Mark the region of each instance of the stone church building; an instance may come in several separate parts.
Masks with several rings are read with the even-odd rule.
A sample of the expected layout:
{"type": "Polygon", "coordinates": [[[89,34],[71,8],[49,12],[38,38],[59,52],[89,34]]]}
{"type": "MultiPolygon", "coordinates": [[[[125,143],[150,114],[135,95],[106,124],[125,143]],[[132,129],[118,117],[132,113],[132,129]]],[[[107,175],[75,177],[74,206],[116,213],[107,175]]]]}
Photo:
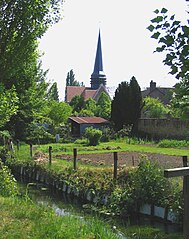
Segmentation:
{"type": "Polygon", "coordinates": [[[102,55],[101,38],[100,31],[99,29],[98,41],[97,45],[96,56],[95,60],[93,73],[91,75],[91,82],[90,80],[91,87],[79,86],[67,86],[66,89],[65,101],[69,103],[75,95],[83,96],[85,100],[91,98],[96,101],[98,101],[99,98],[102,93],[103,92],[107,94],[110,98],[110,96],[106,87],[106,76],[103,70],[103,62],[102,55]]]}

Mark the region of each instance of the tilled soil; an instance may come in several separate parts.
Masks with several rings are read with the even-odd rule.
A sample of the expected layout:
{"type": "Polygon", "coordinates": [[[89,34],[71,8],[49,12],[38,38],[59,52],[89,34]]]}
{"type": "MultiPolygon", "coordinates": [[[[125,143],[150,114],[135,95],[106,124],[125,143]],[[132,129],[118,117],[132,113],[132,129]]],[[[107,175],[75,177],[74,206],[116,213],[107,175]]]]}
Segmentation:
{"type": "MultiPolygon", "coordinates": [[[[137,166],[144,155],[146,155],[148,159],[152,161],[157,163],[165,168],[171,168],[182,167],[182,157],[178,156],[172,156],[161,154],[149,153],[145,153],[143,154],[139,152],[119,152],[118,155],[118,166],[137,166]]],[[[113,165],[114,159],[113,153],[105,153],[101,154],[95,153],[97,154],[78,154],[77,156],[77,160],[87,164],[98,165],[113,165]]],[[[63,155],[58,155],[57,157],[63,160],[72,160],[73,156],[69,155],[61,154],[63,155]]]]}

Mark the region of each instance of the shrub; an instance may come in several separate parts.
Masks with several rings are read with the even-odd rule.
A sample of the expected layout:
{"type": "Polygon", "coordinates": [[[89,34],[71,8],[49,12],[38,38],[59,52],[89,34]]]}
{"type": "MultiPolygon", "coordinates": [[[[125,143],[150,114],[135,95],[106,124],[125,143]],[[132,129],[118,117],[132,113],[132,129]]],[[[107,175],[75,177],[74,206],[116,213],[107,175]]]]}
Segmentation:
{"type": "Polygon", "coordinates": [[[10,171],[7,166],[5,166],[0,160],[0,194],[3,196],[14,196],[18,194],[18,190],[16,181],[12,174],[11,175],[10,171]]]}
{"type": "Polygon", "coordinates": [[[170,148],[181,147],[185,147],[189,146],[189,143],[187,141],[183,140],[173,140],[163,139],[165,140],[161,140],[158,144],[158,147],[170,148]]]}
{"type": "Polygon", "coordinates": [[[98,129],[96,129],[92,127],[88,127],[87,129],[86,127],[85,136],[88,140],[89,141],[89,145],[94,146],[98,145],[101,137],[102,137],[102,131],[98,129]]]}

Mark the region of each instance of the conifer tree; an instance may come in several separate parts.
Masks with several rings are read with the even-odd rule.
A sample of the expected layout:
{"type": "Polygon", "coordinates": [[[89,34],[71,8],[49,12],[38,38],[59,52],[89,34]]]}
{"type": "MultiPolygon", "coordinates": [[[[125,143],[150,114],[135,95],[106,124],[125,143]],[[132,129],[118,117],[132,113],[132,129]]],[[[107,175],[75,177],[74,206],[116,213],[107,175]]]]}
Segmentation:
{"type": "Polygon", "coordinates": [[[116,130],[120,130],[121,129],[125,126],[132,125],[135,127],[137,125],[137,121],[140,117],[140,114],[142,106],[142,99],[140,86],[138,84],[134,76],[130,81],[130,83],[126,82],[121,82],[116,90],[114,98],[112,102],[111,109],[111,119],[114,124],[116,130]]]}

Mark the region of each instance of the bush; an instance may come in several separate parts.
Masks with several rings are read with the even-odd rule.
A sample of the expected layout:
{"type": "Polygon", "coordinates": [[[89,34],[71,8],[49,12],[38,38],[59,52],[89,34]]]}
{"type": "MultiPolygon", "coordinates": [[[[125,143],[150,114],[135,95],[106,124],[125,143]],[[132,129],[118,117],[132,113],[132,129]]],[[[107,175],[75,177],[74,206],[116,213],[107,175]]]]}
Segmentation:
{"type": "Polygon", "coordinates": [[[88,127],[87,129],[86,127],[85,136],[88,140],[89,141],[89,145],[94,146],[98,145],[100,141],[100,139],[102,136],[102,131],[94,128],[92,127],[88,127]]]}
{"type": "Polygon", "coordinates": [[[0,160],[0,194],[3,196],[14,196],[18,194],[18,190],[16,181],[12,174],[11,175],[10,171],[7,166],[5,166],[0,160]]]}
{"type": "Polygon", "coordinates": [[[158,147],[170,148],[181,147],[185,147],[189,146],[189,143],[187,141],[183,140],[173,140],[163,139],[165,140],[161,140],[158,144],[158,147]]]}
{"type": "Polygon", "coordinates": [[[163,172],[158,165],[152,162],[144,156],[143,155],[142,159],[137,168],[131,169],[129,170],[124,178],[122,178],[124,174],[123,175],[119,175],[118,180],[119,184],[117,184],[116,189],[112,193],[110,197],[109,205],[109,209],[113,212],[124,215],[125,214],[129,214],[138,211],[138,208],[144,204],[156,205],[157,206],[168,207],[181,214],[183,206],[182,199],[182,194],[179,187],[174,187],[168,179],[163,176],[163,172]]]}

